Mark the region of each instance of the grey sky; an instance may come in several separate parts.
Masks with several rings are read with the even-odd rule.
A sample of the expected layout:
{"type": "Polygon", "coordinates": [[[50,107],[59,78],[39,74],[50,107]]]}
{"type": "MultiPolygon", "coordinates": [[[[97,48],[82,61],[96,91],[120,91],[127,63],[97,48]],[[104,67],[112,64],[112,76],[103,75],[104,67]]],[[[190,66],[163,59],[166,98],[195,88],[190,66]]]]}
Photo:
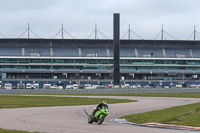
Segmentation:
{"type": "MultiPolygon", "coordinates": [[[[129,23],[131,26],[131,30],[136,33],[144,39],[155,39],[158,34],[161,30],[161,25],[163,25],[165,31],[174,37],[179,40],[183,39],[185,40],[189,39],[194,29],[194,25],[196,25],[196,30],[200,32],[200,16],[199,18],[200,10],[200,0],[0,0],[0,32],[8,38],[18,38],[27,28],[29,23],[32,31],[33,31],[42,38],[51,38],[55,36],[61,28],[62,22],[64,25],[64,29],[76,38],[86,39],[92,32],[97,24],[97,29],[109,38],[113,39],[113,13],[120,13],[121,33],[121,37],[127,32],[129,23]]],[[[133,33],[132,35],[132,39],[138,39],[133,33]]],[[[103,39],[105,38],[98,33],[99,38],[103,39]]],[[[64,38],[71,38],[66,33],[64,38]]],[[[165,34],[166,39],[173,39],[165,34]]],[[[57,37],[58,38],[62,37],[60,33],[57,37]]],[[[33,33],[30,37],[36,37],[33,33]]],[[[27,33],[25,35],[21,37],[27,37],[27,33]]],[[[93,34],[90,38],[94,38],[93,34]]],[[[124,39],[129,37],[125,36],[124,39]]],[[[200,34],[198,34],[198,35],[200,39],[200,34]]],[[[3,38],[1,34],[0,38],[3,38]]]]}

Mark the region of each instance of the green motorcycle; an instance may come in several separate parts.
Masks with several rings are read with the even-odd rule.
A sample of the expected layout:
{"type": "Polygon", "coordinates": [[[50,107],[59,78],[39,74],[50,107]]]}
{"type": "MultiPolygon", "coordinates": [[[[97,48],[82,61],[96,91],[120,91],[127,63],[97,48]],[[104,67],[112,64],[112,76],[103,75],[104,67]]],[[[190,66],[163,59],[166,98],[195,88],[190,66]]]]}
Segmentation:
{"type": "Polygon", "coordinates": [[[109,113],[108,108],[106,107],[104,107],[96,112],[94,116],[92,115],[94,111],[96,108],[97,107],[94,107],[90,115],[89,114],[88,123],[91,124],[94,122],[97,122],[99,125],[103,123],[104,120],[109,113]]]}

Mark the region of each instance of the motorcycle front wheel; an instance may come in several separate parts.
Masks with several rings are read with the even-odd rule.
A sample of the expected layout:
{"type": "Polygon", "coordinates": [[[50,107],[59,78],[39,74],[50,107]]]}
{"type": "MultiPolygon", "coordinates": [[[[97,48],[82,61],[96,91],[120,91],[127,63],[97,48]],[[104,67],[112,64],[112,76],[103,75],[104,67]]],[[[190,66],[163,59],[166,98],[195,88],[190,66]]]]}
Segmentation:
{"type": "Polygon", "coordinates": [[[100,119],[99,117],[97,122],[99,125],[102,124],[105,118],[105,116],[102,116],[100,119]]]}

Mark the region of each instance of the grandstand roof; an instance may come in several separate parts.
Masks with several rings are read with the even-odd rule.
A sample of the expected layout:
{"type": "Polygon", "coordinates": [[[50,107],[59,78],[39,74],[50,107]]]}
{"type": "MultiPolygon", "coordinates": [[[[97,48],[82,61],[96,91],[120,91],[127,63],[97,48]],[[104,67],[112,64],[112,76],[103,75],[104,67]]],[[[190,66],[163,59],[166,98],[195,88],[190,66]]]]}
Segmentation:
{"type": "MultiPolygon", "coordinates": [[[[93,46],[98,47],[104,47],[104,46],[108,47],[112,47],[113,45],[113,40],[105,39],[30,39],[32,38],[28,39],[10,38],[0,38],[0,46],[46,46],[57,47],[61,46],[61,47],[65,46],[76,47],[82,46],[87,47],[93,46]]],[[[181,47],[189,48],[200,47],[200,41],[182,40],[120,40],[120,46],[123,47],[166,47],[180,48],[181,47]]]]}

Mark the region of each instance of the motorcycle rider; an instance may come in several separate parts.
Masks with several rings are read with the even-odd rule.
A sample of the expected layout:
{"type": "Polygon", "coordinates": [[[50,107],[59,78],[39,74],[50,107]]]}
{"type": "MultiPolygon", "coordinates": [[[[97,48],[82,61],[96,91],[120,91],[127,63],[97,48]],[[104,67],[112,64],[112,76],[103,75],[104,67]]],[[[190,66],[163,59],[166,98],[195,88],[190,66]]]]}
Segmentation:
{"type": "Polygon", "coordinates": [[[104,106],[108,108],[107,102],[105,101],[103,101],[103,102],[99,104],[93,112],[92,116],[93,115],[94,118],[96,112],[104,107],[104,106]]]}

